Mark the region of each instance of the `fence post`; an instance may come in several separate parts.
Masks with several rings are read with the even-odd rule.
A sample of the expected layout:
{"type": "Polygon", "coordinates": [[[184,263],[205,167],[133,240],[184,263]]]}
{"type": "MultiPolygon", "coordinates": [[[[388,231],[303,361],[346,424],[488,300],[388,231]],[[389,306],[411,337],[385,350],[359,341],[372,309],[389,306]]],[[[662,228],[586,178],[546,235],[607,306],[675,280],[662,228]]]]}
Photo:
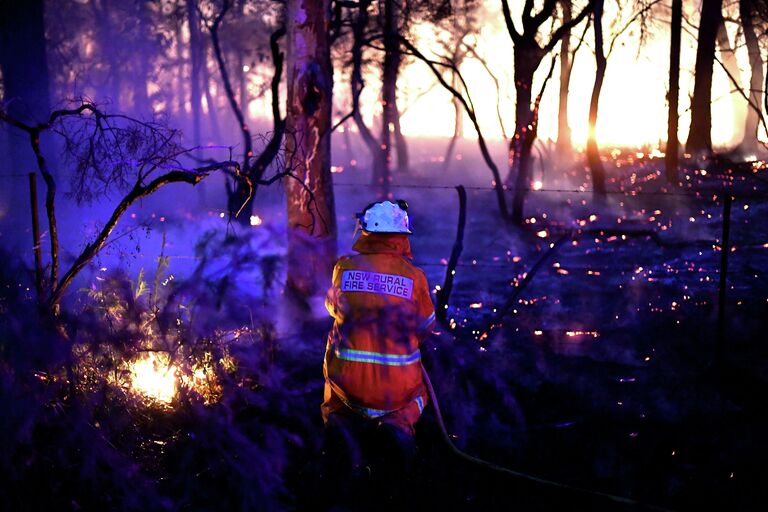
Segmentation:
{"type": "Polygon", "coordinates": [[[43,279],[40,232],[38,213],[38,206],[36,180],[36,174],[30,171],[29,176],[30,199],[32,222],[33,248],[35,263],[35,284],[39,301],[41,304],[44,300],[43,291],[43,279]]]}
{"type": "Polygon", "coordinates": [[[719,278],[718,309],[717,326],[717,336],[715,352],[716,361],[715,362],[717,366],[721,366],[725,342],[725,336],[726,324],[725,312],[727,288],[728,255],[730,251],[730,223],[732,199],[730,191],[726,191],[723,204],[721,251],[719,278]]]}
{"type": "Polygon", "coordinates": [[[436,318],[444,327],[449,328],[447,321],[447,309],[450,296],[452,290],[455,271],[459,258],[463,249],[463,242],[466,219],[466,206],[467,200],[465,188],[461,185],[456,187],[459,198],[459,215],[456,238],[452,250],[448,264],[442,288],[437,292],[436,299],[436,318]]]}

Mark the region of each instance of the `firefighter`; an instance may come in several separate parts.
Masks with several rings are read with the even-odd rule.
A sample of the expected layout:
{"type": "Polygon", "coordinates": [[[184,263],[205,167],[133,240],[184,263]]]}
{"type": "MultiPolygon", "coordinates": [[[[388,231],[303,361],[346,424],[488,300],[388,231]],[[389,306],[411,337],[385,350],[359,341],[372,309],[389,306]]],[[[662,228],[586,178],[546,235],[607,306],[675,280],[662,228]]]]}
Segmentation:
{"type": "Polygon", "coordinates": [[[422,270],[413,265],[409,237],[412,233],[406,201],[372,203],[357,215],[362,234],[352,247],[357,254],[341,257],[335,265],[332,286],[326,296],[326,308],[335,321],[328,338],[324,362],[325,390],[321,409],[326,428],[326,449],[347,460],[334,462],[337,472],[340,465],[353,469],[367,463],[362,459],[361,438],[370,440],[378,450],[378,459],[385,459],[385,466],[407,470],[415,455],[414,425],[419,418],[428,399],[422,378],[419,347],[435,325],[435,314],[426,278],[422,270]]]}

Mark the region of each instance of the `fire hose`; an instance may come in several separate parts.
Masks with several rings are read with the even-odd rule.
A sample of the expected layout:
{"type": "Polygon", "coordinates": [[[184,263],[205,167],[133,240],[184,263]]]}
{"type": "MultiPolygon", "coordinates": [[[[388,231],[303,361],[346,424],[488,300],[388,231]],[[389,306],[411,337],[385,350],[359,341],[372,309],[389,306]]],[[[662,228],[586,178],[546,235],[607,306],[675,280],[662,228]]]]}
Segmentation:
{"type": "Polygon", "coordinates": [[[448,432],[444,422],[437,397],[427,371],[422,363],[420,363],[424,382],[426,386],[429,398],[433,406],[435,414],[444,442],[453,454],[464,460],[487,469],[538,484],[592,497],[602,498],[625,505],[642,507],[651,510],[667,511],[668,509],[646,504],[633,499],[571,485],[534,476],[507,468],[468,454],[457,447],[453,442],[448,432]]]}
{"type": "MultiPolygon", "coordinates": [[[[645,504],[629,498],[575,486],[534,476],[507,468],[465,453],[454,445],[445,425],[434,388],[424,365],[420,363],[424,382],[426,386],[429,398],[433,405],[436,417],[444,442],[453,454],[466,461],[493,471],[548,487],[592,497],[605,499],[622,505],[643,507],[652,510],[668,510],[656,506],[645,504]]],[[[449,328],[446,314],[457,263],[463,248],[463,240],[466,217],[466,193],[463,186],[457,186],[459,201],[459,217],[456,237],[448,264],[444,283],[437,296],[437,319],[439,323],[449,328]]],[[[520,293],[524,290],[547,259],[556,252],[563,242],[572,237],[573,233],[569,231],[560,236],[536,262],[516,288],[512,295],[483,332],[485,338],[492,329],[499,325],[501,320],[512,308],[520,293]]]]}

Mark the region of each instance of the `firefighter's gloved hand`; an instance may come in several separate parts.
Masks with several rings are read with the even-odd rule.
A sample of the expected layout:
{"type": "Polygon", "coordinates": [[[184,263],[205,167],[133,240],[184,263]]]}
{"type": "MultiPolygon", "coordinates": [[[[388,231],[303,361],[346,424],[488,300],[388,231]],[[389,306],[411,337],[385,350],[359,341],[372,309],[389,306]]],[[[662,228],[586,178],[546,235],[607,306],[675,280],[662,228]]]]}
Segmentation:
{"type": "Polygon", "coordinates": [[[328,290],[325,301],[325,306],[329,314],[336,319],[343,322],[345,316],[349,311],[349,303],[342,293],[338,288],[333,287],[328,290]]]}

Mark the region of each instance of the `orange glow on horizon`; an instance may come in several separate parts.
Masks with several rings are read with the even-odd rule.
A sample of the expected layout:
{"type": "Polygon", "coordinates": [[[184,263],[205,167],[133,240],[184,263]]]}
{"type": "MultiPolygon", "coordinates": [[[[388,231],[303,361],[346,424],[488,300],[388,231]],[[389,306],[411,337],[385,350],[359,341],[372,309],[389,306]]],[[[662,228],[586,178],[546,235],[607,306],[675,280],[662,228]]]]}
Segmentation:
{"type": "MultiPolygon", "coordinates": [[[[636,147],[648,144],[654,147],[666,140],[669,42],[668,12],[661,11],[649,25],[649,34],[643,46],[639,47],[638,27],[634,26],[619,36],[610,55],[600,101],[596,131],[598,143],[603,147],[620,146],[636,147]]],[[[481,62],[470,55],[459,66],[467,83],[484,136],[490,140],[501,140],[504,136],[498,120],[501,116],[507,137],[514,132],[515,93],[513,85],[513,46],[506,29],[499,4],[483,3],[478,36],[467,40],[493,71],[500,85],[498,93],[493,80],[481,62]]],[[[409,137],[452,137],[455,121],[451,95],[438,84],[429,68],[414,58],[408,58],[403,65],[398,85],[398,105],[402,113],[401,124],[403,133],[409,137]]],[[[573,144],[580,149],[585,146],[589,129],[587,119],[594,78],[593,33],[590,27],[576,57],[571,75],[568,112],[573,144]]],[[[746,101],[732,101],[732,84],[724,71],[715,62],[712,97],[712,140],[717,147],[736,144],[743,134],[746,101]]],[[[684,22],[681,53],[679,140],[685,142],[690,121],[689,103],[694,83],[693,76],[696,48],[695,31],[684,22]]],[[[554,140],[557,136],[559,62],[546,89],[541,105],[538,135],[540,140],[554,140]]],[[[365,122],[377,132],[382,109],[380,101],[381,70],[373,65],[365,71],[366,86],[361,95],[361,113],[365,122]]],[[[417,46],[427,57],[435,59],[445,50],[439,41],[447,41],[446,34],[425,23],[412,27],[411,36],[417,46]]],[[[607,3],[604,18],[605,53],[614,36],[633,14],[630,9],[618,14],[615,4],[607,3]]],[[[334,90],[334,123],[350,108],[349,87],[347,74],[336,68],[334,90]]],[[[742,87],[748,86],[750,71],[746,47],[739,41],[736,52],[742,87]]],[[[542,61],[535,78],[533,88],[538,93],[553,58],[560,52],[558,47],[542,61]]],[[[252,117],[270,116],[270,107],[268,94],[248,105],[252,117]]],[[[471,121],[464,113],[463,123],[466,138],[476,137],[471,121]]],[[[576,46],[583,31],[583,24],[573,29],[571,49],[576,46]]],[[[733,46],[738,30],[734,23],[728,23],[729,35],[733,46]]],[[[691,7],[686,14],[694,26],[698,21],[698,13],[691,7]]],[[[358,133],[351,121],[347,126],[351,133],[358,133]]],[[[519,23],[520,15],[513,12],[513,18],[519,23]]],[[[447,71],[443,76],[450,81],[447,71]]]]}

